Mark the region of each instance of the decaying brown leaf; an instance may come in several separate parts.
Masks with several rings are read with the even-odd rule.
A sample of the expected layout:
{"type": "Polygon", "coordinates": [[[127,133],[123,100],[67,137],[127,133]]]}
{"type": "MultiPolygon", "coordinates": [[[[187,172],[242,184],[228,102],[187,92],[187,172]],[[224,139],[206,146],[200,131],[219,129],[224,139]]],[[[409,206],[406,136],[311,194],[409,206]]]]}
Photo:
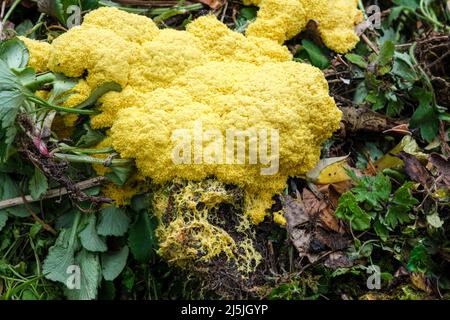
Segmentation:
{"type": "MultiPolygon", "coordinates": [[[[337,196],[333,196],[325,195],[329,200],[320,199],[312,192],[305,188],[302,192],[302,196],[297,190],[297,197],[295,198],[289,195],[281,197],[281,200],[285,214],[286,222],[286,228],[291,241],[299,253],[300,257],[307,257],[310,263],[314,263],[323,257],[327,257],[328,264],[334,268],[347,266],[351,263],[350,260],[345,258],[345,254],[341,250],[347,248],[350,243],[349,239],[345,236],[345,231],[341,223],[335,216],[332,202],[337,203],[337,196]],[[333,253],[340,253],[340,255],[329,256],[333,253]]],[[[337,191],[326,191],[329,193],[337,191]]]]}
{"type": "Polygon", "coordinates": [[[432,153],[430,156],[430,161],[434,167],[435,167],[442,178],[442,182],[447,186],[450,186],[450,164],[449,160],[436,153],[432,153]]]}
{"type": "Polygon", "coordinates": [[[356,132],[360,131],[380,133],[393,128],[401,125],[406,122],[394,120],[390,118],[366,108],[342,107],[340,108],[343,113],[343,118],[342,122],[345,126],[346,131],[352,132],[356,132]]]}
{"type": "Polygon", "coordinates": [[[396,156],[403,160],[405,164],[405,172],[410,178],[412,180],[419,183],[427,189],[430,189],[433,182],[433,179],[427,169],[421,163],[416,157],[403,151],[396,156]]]}

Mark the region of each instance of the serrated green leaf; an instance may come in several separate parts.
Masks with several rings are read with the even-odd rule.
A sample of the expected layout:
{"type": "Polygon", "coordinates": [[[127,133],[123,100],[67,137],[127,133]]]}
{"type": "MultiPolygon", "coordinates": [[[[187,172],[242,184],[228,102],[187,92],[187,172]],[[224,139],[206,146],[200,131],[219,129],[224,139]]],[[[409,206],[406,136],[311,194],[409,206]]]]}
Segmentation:
{"type": "Polygon", "coordinates": [[[92,214],[88,218],[88,223],[85,228],[81,231],[79,235],[80,241],[83,247],[87,250],[94,252],[106,252],[108,249],[105,241],[97,234],[96,225],[96,220],[97,222],[96,216],[92,214]]]}
{"type": "Polygon", "coordinates": [[[111,206],[111,207],[104,208],[101,212],[100,217],[100,221],[98,225],[97,231],[99,235],[108,236],[120,236],[124,235],[127,231],[129,226],[129,219],[123,210],[119,208],[111,206]]]}
{"type": "Polygon", "coordinates": [[[129,178],[134,171],[134,170],[133,166],[129,165],[131,166],[114,166],[108,167],[112,170],[104,175],[110,180],[110,181],[119,186],[123,186],[129,178]]]}
{"type": "Polygon", "coordinates": [[[152,252],[156,246],[157,241],[155,234],[156,222],[151,220],[146,210],[142,210],[138,213],[136,221],[133,224],[130,229],[128,241],[131,251],[135,259],[139,262],[143,263],[147,262],[151,258],[152,252]]]}
{"type": "Polygon", "coordinates": [[[66,296],[71,300],[91,300],[96,299],[101,279],[101,271],[100,260],[98,255],[87,251],[87,250],[82,249],[76,258],[75,264],[79,266],[81,272],[80,285],[80,289],[70,289],[66,288],[65,291],[66,296]]]}
{"type": "Polygon", "coordinates": [[[125,267],[128,258],[129,250],[128,246],[124,246],[123,248],[116,252],[102,254],[101,260],[102,262],[102,270],[104,279],[108,281],[113,281],[122,272],[125,267]]]}
{"type": "Polygon", "coordinates": [[[372,217],[361,208],[358,204],[356,197],[350,192],[345,192],[340,198],[338,207],[335,213],[338,218],[352,222],[351,223],[352,229],[357,230],[366,230],[370,228],[371,224],[372,217]]]}
{"type": "Polygon", "coordinates": [[[33,199],[36,200],[40,199],[42,195],[44,195],[48,188],[48,182],[46,177],[43,173],[39,168],[35,167],[34,175],[32,177],[29,182],[29,185],[30,193],[33,199]]]}

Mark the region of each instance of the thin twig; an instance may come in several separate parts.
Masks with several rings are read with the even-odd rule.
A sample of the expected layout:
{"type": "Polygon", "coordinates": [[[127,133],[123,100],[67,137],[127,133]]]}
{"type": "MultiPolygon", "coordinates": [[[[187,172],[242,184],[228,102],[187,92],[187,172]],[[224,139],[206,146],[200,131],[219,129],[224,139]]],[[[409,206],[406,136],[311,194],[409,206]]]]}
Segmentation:
{"type": "Polygon", "coordinates": [[[39,217],[32,209],[29,205],[29,203],[22,192],[21,193],[21,198],[26,209],[31,215],[35,221],[42,225],[43,228],[54,235],[58,234],[57,233],[53,228],[40,218],[39,217]]]}
{"type": "MultiPolygon", "coordinates": [[[[67,188],[57,188],[48,191],[42,199],[35,200],[29,195],[23,197],[18,197],[1,201],[0,202],[0,210],[11,207],[24,204],[24,201],[27,201],[28,203],[35,202],[40,200],[53,198],[68,194],[67,188]]],[[[81,190],[88,189],[99,185],[107,181],[107,177],[97,177],[92,179],[91,179],[77,183],[75,186],[81,190]]]]}

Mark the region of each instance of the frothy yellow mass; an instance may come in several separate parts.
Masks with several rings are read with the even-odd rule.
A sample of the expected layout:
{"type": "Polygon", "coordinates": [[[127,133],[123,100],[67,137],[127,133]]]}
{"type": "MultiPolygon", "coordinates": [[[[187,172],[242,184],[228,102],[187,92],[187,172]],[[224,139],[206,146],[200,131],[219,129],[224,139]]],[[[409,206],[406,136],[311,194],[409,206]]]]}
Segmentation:
{"type": "MultiPolygon", "coordinates": [[[[309,65],[294,62],[287,48],[275,41],[273,36],[249,31],[247,36],[234,32],[213,16],[200,17],[188,25],[186,31],[159,30],[150,19],[111,8],[100,8],[88,14],[81,26],[73,28],[53,41],[47,68],[71,77],[86,76],[79,88],[85,94],[105,81],[115,81],[123,87],[122,92],[110,92],[100,99],[100,114],[92,116],[92,125],[97,128],[109,128],[113,147],[123,158],[134,158],[140,175],[151,178],[155,183],[163,183],[177,178],[197,181],[213,176],[224,183],[238,185],[244,189],[246,211],[255,224],[263,220],[275,194],[283,190],[288,177],[304,174],[316,164],[320,156],[320,146],[339,126],[341,114],[334,101],[328,94],[328,86],[322,71],[309,65]],[[170,137],[178,129],[192,129],[200,119],[204,130],[215,129],[225,134],[227,129],[246,130],[252,128],[278,130],[280,135],[279,172],[271,176],[261,175],[262,164],[175,164],[171,155],[177,142],[170,137]]],[[[353,16],[356,12],[353,7],[354,1],[339,0],[342,6],[333,8],[332,12],[353,16]]],[[[344,45],[340,31],[344,31],[341,26],[334,29],[330,26],[321,32],[329,41],[334,37],[344,45]],[[331,35],[324,35],[326,29],[331,35]]],[[[204,147],[210,147],[219,142],[205,140],[204,147]]],[[[344,36],[355,40],[349,29],[344,36]]],[[[322,11],[330,7],[323,5],[322,11]]],[[[294,3],[307,1],[290,1],[294,3]]]]}
{"type": "Polygon", "coordinates": [[[281,43],[293,37],[305,29],[309,21],[316,21],[320,35],[326,46],[339,53],[345,53],[354,48],[359,39],[354,30],[356,24],[362,21],[363,16],[361,11],[357,9],[358,0],[244,0],[244,3],[248,5],[252,4],[260,7],[256,21],[250,24],[247,30],[247,35],[272,39],[281,43]]]}

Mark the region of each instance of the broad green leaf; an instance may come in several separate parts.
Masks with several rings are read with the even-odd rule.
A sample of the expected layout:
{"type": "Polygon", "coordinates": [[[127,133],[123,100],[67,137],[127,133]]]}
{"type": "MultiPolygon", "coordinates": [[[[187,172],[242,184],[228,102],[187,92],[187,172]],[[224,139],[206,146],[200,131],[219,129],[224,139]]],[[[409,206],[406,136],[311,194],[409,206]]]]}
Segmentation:
{"type": "Polygon", "coordinates": [[[6,211],[2,210],[1,212],[0,210],[0,231],[4,228],[8,219],[8,215],[6,211]]]}
{"type": "Polygon", "coordinates": [[[404,184],[394,193],[394,196],[392,202],[396,204],[404,206],[408,208],[411,208],[419,203],[419,201],[412,196],[411,191],[412,186],[413,188],[413,184],[412,182],[408,182],[404,184]]]}
{"type": "Polygon", "coordinates": [[[3,60],[9,68],[22,68],[26,67],[29,58],[29,54],[27,49],[24,43],[20,39],[16,38],[11,39],[7,40],[0,43],[0,60],[3,60]]]}
{"type": "Polygon", "coordinates": [[[419,242],[412,250],[410,254],[410,256],[407,265],[408,270],[412,271],[413,272],[426,272],[429,267],[431,266],[432,262],[431,258],[426,247],[422,244],[424,243],[419,242]]]}
{"type": "Polygon", "coordinates": [[[352,63],[364,69],[367,68],[368,64],[368,62],[362,56],[355,54],[347,54],[345,57],[352,63]]]}
{"type": "Polygon", "coordinates": [[[96,226],[96,222],[97,220],[95,215],[91,214],[88,219],[88,223],[85,228],[81,231],[79,235],[82,246],[87,250],[94,252],[106,252],[108,249],[105,240],[100,237],[97,233],[96,226]]]}
{"type": "Polygon", "coordinates": [[[66,296],[71,300],[91,300],[96,299],[101,279],[101,269],[99,256],[86,250],[82,249],[76,258],[75,264],[79,266],[81,272],[80,285],[80,289],[72,289],[66,288],[65,291],[66,296]]]}
{"type": "Polygon", "coordinates": [[[135,259],[140,262],[144,263],[148,262],[152,255],[152,251],[156,246],[157,242],[155,234],[156,222],[151,220],[146,210],[141,210],[137,215],[137,219],[130,228],[128,242],[128,244],[135,259]]]}
{"type": "Polygon", "coordinates": [[[413,93],[414,97],[419,100],[419,106],[413,115],[411,119],[409,124],[411,128],[420,128],[421,136],[428,142],[432,142],[436,136],[439,130],[439,115],[433,107],[432,104],[432,95],[431,93],[419,88],[416,88],[413,93]]]}
{"type": "Polygon", "coordinates": [[[76,241],[70,241],[69,229],[63,229],[60,233],[56,241],[55,245],[50,248],[47,256],[44,261],[43,266],[43,273],[47,279],[60,282],[66,286],[67,281],[70,276],[67,272],[69,267],[75,264],[75,259],[76,241]]]}
{"type": "Polygon", "coordinates": [[[105,174],[105,175],[110,181],[119,186],[123,186],[129,178],[133,172],[134,170],[133,166],[129,165],[131,166],[113,166],[109,167],[112,171],[105,174]]]}
{"type": "Polygon", "coordinates": [[[35,171],[33,176],[32,177],[29,182],[29,187],[32,198],[36,200],[40,199],[42,195],[44,195],[48,188],[48,182],[46,177],[43,173],[39,168],[35,167],[35,171]]]}
{"type": "MultiPolygon", "coordinates": [[[[20,196],[20,191],[17,185],[8,175],[4,173],[0,173],[0,201],[15,198],[20,196]]],[[[0,212],[6,212],[10,215],[18,217],[26,217],[30,216],[30,214],[23,205],[12,207],[0,210],[0,212]]]]}
{"type": "Polygon", "coordinates": [[[129,252],[129,248],[125,245],[123,248],[116,252],[102,254],[101,258],[103,275],[104,279],[108,281],[113,281],[122,272],[125,267],[127,260],[129,252]]]}
{"type": "Polygon", "coordinates": [[[129,219],[123,210],[113,206],[105,208],[101,211],[100,220],[99,225],[98,223],[97,231],[99,235],[108,236],[120,236],[124,235],[127,231],[129,226],[129,219]]]}
{"type": "Polygon", "coordinates": [[[391,62],[393,61],[395,50],[395,44],[394,42],[389,40],[389,41],[384,42],[383,46],[381,47],[379,55],[377,59],[378,64],[381,66],[385,66],[391,62]]]}
{"type": "Polygon", "coordinates": [[[326,69],[330,64],[330,63],[329,59],[325,56],[320,47],[319,47],[311,41],[306,39],[302,41],[302,45],[303,47],[307,52],[311,62],[313,65],[321,69],[326,69]]]}

